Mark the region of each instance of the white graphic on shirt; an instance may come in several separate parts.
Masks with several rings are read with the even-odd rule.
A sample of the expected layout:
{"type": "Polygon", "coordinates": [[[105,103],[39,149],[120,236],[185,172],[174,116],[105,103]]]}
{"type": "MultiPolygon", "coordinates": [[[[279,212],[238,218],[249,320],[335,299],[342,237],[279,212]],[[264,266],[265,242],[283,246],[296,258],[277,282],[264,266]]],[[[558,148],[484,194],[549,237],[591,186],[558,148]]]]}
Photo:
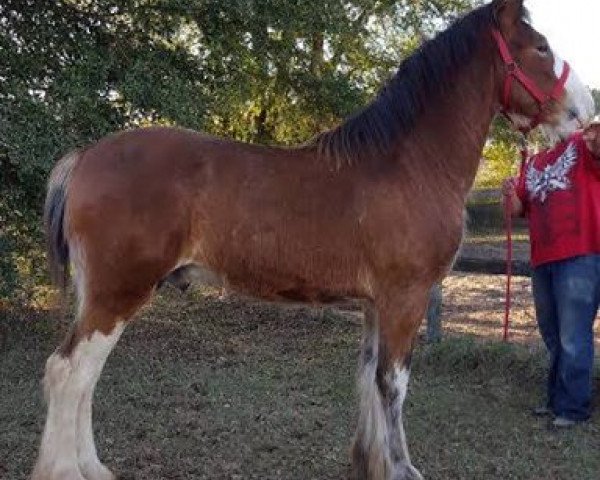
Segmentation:
{"type": "Polygon", "coordinates": [[[575,164],[577,159],[577,149],[575,143],[571,142],[562,155],[552,164],[545,167],[541,171],[536,169],[532,163],[528,166],[526,174],[526,188],[532,201],[537,197],[542,204],[547,198],[549,193],[559,190],[566,190],[570,188],[571,184],[568,175],[575,164]]]}

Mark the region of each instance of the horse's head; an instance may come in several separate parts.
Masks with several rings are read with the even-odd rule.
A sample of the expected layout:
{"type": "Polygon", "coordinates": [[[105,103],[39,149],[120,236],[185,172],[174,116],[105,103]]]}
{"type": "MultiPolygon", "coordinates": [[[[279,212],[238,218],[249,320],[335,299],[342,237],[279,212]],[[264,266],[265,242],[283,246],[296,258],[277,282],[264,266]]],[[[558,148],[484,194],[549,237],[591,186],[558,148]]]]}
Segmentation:
{"type": "Polygon", "coordinates": [[[545,126],[546,132],[563,139],[589,122],[594,114],[594,102],[589,90],[567,63],[554,54],[545,37],[533,28],[527,20],[527,14],[522,0],[494,0],[492,4],[495,16],[496,29],[492,32],[500,54],[496,69],[501,104],[506,114],[519,129],[528,130],[540,124],[545,126]]]}

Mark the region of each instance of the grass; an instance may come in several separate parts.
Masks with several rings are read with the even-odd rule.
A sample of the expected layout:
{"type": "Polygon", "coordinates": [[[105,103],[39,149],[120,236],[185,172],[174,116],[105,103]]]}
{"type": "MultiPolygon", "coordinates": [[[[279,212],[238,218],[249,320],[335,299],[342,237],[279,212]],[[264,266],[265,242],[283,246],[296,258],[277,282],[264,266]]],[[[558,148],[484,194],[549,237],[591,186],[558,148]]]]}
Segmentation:
{"type": "Polygon", "coordinates": [[[496,343],[477,343],[471,340],[456,338],[434,347],[423,347],[418,357],[411,396],[408,401],[407,410],[409,431],[413,420],[412,438],[413,454],[422,458],[422,471],[426,478],[443,479],[597,479],[600,471],[600,457],[594,453],[600,445],[600,431],[596,421],[572,431],[558,432],[549,429],[546,421],[534,418],[528,414],[531,407],[541,401],[545,359],[540,354],[534,355],[526,347],[496,343]]]}
{"type": "MultiPolygon", "coordinates": [[[[183,296],[167,291],[130,326],[109,360],[96,392],[95,421],[99,454],[124,479],[341,479],[348,474],[348,449],[356,416],[354,378],[361,322],[356,313],[258,304],[235,298],[221,300],[210,294],[191,293],[183,296]]],[[[450,337],[435,346],[420,345],[415,354],[405,422],[412,459],[427,479],[476,480],[495,479],[598,480],[600,469],[600,432],[598,415],[588,424],[563,433],[549,430],[545,421],[531,417],[527,411],[541,399],[545,365],[542,354],[522,346],[479,341],[463,337],[450,337]]],[[[0,320],[0,411],[0,479],[24,480],[31,470],[45,415],[39,385],[45,359],[60,339],[60,329],[48,314],[34,312],[24,317],[12,315],[0,320]]]]}

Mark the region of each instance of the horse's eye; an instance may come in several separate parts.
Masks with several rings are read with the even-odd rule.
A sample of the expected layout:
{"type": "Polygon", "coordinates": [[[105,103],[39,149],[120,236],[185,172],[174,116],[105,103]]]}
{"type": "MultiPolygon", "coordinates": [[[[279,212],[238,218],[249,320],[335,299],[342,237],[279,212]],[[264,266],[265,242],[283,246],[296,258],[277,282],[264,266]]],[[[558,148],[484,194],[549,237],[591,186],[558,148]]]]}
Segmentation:
{"type": "Polygon", "coordinates": [[[545,44],[537,47],[537,50],[541,55],[546,56],[550,53],[550,49],[548,45],[546,44],[545,44]]]}

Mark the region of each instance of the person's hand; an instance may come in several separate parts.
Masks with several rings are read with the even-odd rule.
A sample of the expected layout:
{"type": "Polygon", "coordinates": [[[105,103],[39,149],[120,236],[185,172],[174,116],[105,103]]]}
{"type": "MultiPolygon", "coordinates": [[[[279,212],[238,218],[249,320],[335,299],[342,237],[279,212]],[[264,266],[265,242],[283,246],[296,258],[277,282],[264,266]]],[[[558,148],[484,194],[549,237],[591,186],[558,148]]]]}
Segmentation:
{"type": "Polygon", "coordinates": [[[508,177],[503,181],[502,186],[502,191],[503,197],[507,197],[512,198],[517,195],[516,194],[516,181],[514,177],[508,177]]]}
{"type": "Polygon", "coordinates": [[[502,184],[502,202],[505,208],[509,208],[512,215],[514,216],[518,216],[523,214],[523,205],[517,194],[516,189],[517,180],[513,177],[509,177],[504,180],[502,184]]]}
{"type": "Polygon", "coordinates": [[[595,157],[600,158],[600,123],[592,123],[584,130],[583,134],[583,138],[585,142],[588,149],[595,157]]]}

